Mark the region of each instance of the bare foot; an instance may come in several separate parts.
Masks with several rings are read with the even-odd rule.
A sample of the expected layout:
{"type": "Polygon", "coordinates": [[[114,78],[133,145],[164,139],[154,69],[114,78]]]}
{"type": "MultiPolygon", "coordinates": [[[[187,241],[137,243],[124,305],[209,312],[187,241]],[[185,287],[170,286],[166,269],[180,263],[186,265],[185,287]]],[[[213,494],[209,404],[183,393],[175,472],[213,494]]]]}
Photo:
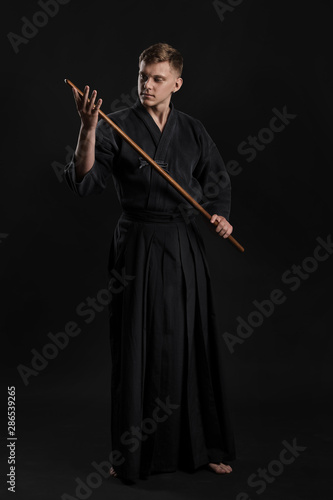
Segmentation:
{"type": "Polygon", "coordinates": [[[114,477],[117,477],[117,473],[115,471],[113,467],[111,467],[110,471],[110,475],[114,477]]]}
{"type": "Polygon", "coordinates": [[[219,474],[223,474],[232,472],[232,470],[231,466],[223,464],[221,461],[219,464],[213,463],[209,463],[208,465],[215,473],[219,474]]]}

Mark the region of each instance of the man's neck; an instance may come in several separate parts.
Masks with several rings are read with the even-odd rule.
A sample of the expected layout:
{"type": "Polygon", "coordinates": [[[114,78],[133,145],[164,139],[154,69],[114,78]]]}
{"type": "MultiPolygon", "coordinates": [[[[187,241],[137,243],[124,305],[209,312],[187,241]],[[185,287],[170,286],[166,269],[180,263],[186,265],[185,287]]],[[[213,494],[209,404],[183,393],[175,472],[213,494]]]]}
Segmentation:
{"type": "Polygon", "coordinates": [[[164,103],[160,103],[159,105],[155,106],[145,106],[145,107],[156,123],[162,132],[166,124],[170,111],[171,111],[170,106],[170,99],[168,102],[164,103]]]}

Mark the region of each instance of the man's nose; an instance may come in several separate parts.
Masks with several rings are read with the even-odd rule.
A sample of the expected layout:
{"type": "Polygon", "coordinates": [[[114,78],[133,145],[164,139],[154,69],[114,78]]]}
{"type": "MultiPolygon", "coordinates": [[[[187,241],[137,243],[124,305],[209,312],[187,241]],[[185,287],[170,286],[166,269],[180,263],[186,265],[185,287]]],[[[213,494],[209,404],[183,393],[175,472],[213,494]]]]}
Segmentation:
{"type": "Polygon", "coordinates": [[[144,83],[144,87],[148,89],[149,87],[150,89],[150,84],[151,78],[149,77],[144,83]]]}

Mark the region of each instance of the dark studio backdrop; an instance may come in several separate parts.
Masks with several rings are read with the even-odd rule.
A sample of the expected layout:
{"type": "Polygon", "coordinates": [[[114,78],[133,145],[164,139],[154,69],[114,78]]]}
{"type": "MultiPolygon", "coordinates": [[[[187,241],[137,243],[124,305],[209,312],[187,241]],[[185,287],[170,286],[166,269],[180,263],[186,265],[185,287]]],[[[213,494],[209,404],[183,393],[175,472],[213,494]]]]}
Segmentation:
{"type": "Polygon", "coordinates": [[[330,1],[255,0],[139,2],[131,0],[121,2],[37,1],[4,3],[2,19],[2,139],[0,252],[1,258],[1,498],[11,498],[6,483],[8,471],[7,388],[16,386],[16,499],[60,499],[65,492],[75,498],[76,478],[86,479],[95,470],[91,463],[106,460],[109,453],[110,360],[107,307],[89,316],[80,315],[77,308],[106,286],[107,259],[113,230],[121,211],[111,179],[103,195],[77,198],[64,182],[63,169],[75,147],[80,123],[70,88],[63,82],[66,77],[82,89],[88,83],[103,99],[102,109],[106,114],[134,103],[139,52],[160,40],[177,47],[184,56],[184,86],[173,98],[175,107],[201,120],[218,147],[227,166],[232,182],[231,221],[235,237],[245,248],[244,255],[209,229],[206,219],[196,218],[205,241],[212,280],[231,417],[234,421],[237,455],[233,474],[226,479],[206,472],[187,479],[188,489],[162,477],[131,490],[103,478],[84,498],[141,498],[149,488],[160,495],[164,488],[182,498],[207,496],[233,499],[260,498],[330,498],[329,483],[330,420],[332,416],[331,330],[333,245],[331,175],[332,128],[331,25],[330,1]],[[263,490],[248,483],[249,476],[278,458],[281,450],[295,442],[303,449],[295,453],[294,463],[272,466],[263,490]],[[55,338],[62,338],[63,346],[55,348],[55,338]]]}

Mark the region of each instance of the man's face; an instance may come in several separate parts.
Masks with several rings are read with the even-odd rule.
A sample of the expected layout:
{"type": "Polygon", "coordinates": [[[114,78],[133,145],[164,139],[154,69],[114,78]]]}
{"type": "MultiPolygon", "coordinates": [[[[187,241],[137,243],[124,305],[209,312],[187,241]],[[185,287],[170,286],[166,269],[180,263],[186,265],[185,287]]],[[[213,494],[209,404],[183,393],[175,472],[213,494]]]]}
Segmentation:
{"type": "Polygon", "coordinates": [[[143,61],[142,61],[139,68],[138,83],[138,91],[140,100],[143,105],[147,107],[152,107],[164,103],[169,104],[172,93],[180,89],[183,81],[182,80],[170,65],[169,61],[147,64],[143,61]]]}

